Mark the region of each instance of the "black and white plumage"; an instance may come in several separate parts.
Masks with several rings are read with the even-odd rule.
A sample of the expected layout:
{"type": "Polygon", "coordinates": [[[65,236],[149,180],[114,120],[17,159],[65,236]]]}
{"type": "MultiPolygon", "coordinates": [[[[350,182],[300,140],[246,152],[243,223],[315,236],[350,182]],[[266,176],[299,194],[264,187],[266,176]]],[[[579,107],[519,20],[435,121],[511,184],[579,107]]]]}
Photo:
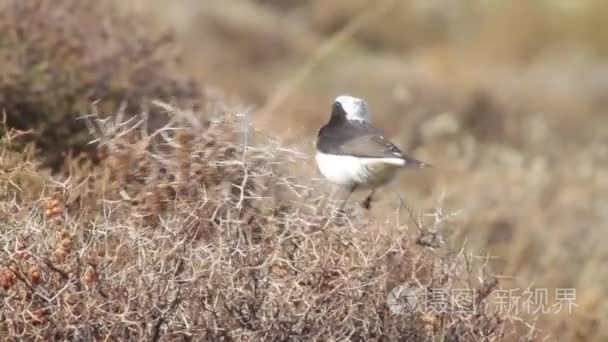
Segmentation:
{"type": "MultiPolygon", "coordinates": [[[[365,100],[346,95],[338,96],[333,105],[329,122],[320,129],[317,136],[317,146],[316,160],[319,170],[327,179],[336,184],[351,188],[351,193],[356,189],[374,189],[391,181],[399,169],[409,167],[418,168],[431,166],[406,155],[396,146],[385,138],[382,132],[371,125],[371,115],[365,100]]],[[[369,207],[370,196],[363,205],[369,207]]]]}

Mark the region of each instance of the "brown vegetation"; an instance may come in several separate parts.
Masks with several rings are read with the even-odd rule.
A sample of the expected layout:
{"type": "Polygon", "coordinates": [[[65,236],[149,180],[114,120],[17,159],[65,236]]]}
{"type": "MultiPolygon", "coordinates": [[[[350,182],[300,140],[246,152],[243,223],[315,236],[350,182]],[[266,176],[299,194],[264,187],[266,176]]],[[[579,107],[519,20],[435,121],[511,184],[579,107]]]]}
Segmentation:
{"type": "Polygon", "coordinates": [[[507,340],[549,338],[604,341],[608,338],[604,239],[608,204],[608,141],[605,20],[605,1],[508,1],[456,2],[404,0],[379,2],[388,9],[367,17],[369,1],[186,0],[172,3],[154,0],[87,3],[74,0],[40,1],[6,1],[0,3],[0,108],[6,115],[0,134],[0,334],[44,339],[107,337],[119,339],[161,338],[167,340],[207,338],[300,339],[382,339],[507,340]],[[326,118],[327,107],[334,95],[347,92],[368,99],[377,124],[400,146],[436,167],[421,173],[409,173],[381,197],[371,213],[349,211],[347,216],[333,216],[333,205],[308,156],[316,130],[326,118]],[[477,314],[437,314],[395,315],[386,307],[387,292],[396,285],[413,286],[427,293],[431,287],[464,288],[483,294],[477,314]],[[493,314],[496,289],[576,288],[576,308],[572,314],[493,314]],[[247,108],[252,104],[275,109],[244,117],[220,110],[234,104],[247,108]],[[217,85],[231,95],[215,102],[211,85],[217,85]],[[203,104],[191,113],[191,102],[203,104]],[[91,111],[99,114],[75,121],[91,111]],[[165,34],[167,25],[177,34],[165,34]]]}
{"type": "Polygon", "coordinates": [[[146,109],[146,100],[161,99],[165,101],[178,101],[183,104],[200,100],[200,93],[193,81],[180,76],[175,71],[175,48],[170,34],[151,34],[141,29],[142,20],[120,16],[108,3],[100,2],[86,3],[75,0],[68,0],[53,2],[8,0],[0,4],[0,105],[7,116],[7,123],[12,127],[23,130],[32,130],[31,138],[37,142],[37,146],[44,151],[45,164],[57,168],[66,153],[86,151],[90,140],[83,122],[74,119],[89,112],[91,103],[95,102],[108,113],[116,111],[123,103],[129,113],[141,112],[146,109]]]}
{"type": "Polygon", "coordinates": [[[305,340],[351,339],[360,340],[427,340],[437,335],[452,341],[499,341],[516,327],[502,315],[492,312],[488,297],[497,284],[480,263],[464,252],[454,254],[446,245],[429,246],[428,234],[436,236],[443,217],[427,224],[413,220],[409,226],[394,226],[371,221],[354,212],[347,217],[336,216],[334,203],[320,200],[306,183],[299,183],[281,171],[290,163],[303,163],[301,155],[275,144],[247,145],[257,133],[236,115],[217,113],[212,120],[203,120],[201,115],[177,110],[160,103],[171,115],[171,123],[157,131],[149,132],[145,121],[141,124],[89,117],[88,122],[106,156],[99,167],[82,160],[67,160],[63,176],[52,177],[37,169],[34,161],[7,151],[8,138],[16,134],[7,132],[2,142],[3,168],[0,179],[1,253],[0,293],[3,299],[0,333],[15,338],[65,339],[176,340],[206,339],[305,340]],[[424,292],[434,288],[472,289],[476,302],[453,302],[460,311],[400,315],[390,312],[385,301],[390,290],[398,286],[417,288],[424,292]]]}

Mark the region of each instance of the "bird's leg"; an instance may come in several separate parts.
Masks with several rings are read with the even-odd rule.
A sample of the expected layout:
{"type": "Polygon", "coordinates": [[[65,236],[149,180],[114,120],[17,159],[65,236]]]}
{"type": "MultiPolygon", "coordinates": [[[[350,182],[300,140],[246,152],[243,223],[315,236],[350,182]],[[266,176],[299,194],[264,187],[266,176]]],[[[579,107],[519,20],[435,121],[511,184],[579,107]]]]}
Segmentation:
{"type": "Polygon", "coordinates": [[[355,184],[350,187],[346,196],[343,200],[343,201],[338,210],[340,212],[342,212],[348,200],[356,189],[357,188],[357,184],[355,184]]]}
{"type": "Polygon", "coordinates": [[[375,191],[375,189],[372,189],[372,191],[370,193],[361,204],[364,209],[369,210],[371,207],[371,202],[372,202],[375,191]]]}

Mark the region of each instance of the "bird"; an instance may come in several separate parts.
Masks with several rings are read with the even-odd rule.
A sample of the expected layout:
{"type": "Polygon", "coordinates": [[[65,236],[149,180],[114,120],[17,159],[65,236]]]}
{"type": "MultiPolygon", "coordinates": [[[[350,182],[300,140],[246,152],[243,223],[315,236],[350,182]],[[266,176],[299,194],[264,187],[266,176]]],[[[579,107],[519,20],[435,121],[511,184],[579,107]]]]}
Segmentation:
{"type": "Polygon", "coordinates": [[[342,204],[341,209],[356,190],[370,190],[369,194],[361,204],[362,208],[370,210],[372,199],[377,189],[386,185],[392,181],[399,170],[406,168],[426,168],[432,165],[411,157],[404,153],[394,144],[385,137],[383,131],[371,125],[371,113],[365,100],[349,95],[341,95],[336,97],[331,108],[330,120],[318,130],[316,142],[316,151],[315,160],[320,173],[330,182],[348,190],[347,195],[342,204]]]}

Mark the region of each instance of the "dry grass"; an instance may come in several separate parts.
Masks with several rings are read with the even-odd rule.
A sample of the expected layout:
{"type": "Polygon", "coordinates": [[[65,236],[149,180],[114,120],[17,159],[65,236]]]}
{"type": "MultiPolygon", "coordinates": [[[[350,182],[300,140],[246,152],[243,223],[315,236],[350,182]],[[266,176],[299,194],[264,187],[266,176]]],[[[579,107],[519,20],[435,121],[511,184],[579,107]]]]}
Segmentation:
{"type": "Polygon", "coordinates": [[[438,225],[447,224],[442,216],[426,225],[413,219],[408,229],[371,221],[353,212],[348,218],[335,215],[333,204],[314,196],[309,187],[285,173],[286,164],[303,162],[302,155],[261,138],[262,144],[251,144],[257,134],[239,115],[217,113],[195,114],[160,104],[169,114],[172,122],[158,131],[148,131],[146,121],[88,118],[89,126],[96,135],[104,158],[99,168],[82,159],[67,162],[62,176],[51,176],[35,168],[35,161],[5,149],[18,132],[7,132],[2,143],[2,171],[0,179],[1,214],[5,219],[0,225],[2,270],[0,274],[2,305],[0,332],[15,339],[52,339],[189,340],[193,339],[318,340],[340,339],[425,341],[434,337],[452,341],[499,341],[516,327],[503,316],[491,313],[487,299],[497,284],[482,265],[463,252],[455,253],[445,245],[429,247],[430,235],[438,239],[438,225]],[[430,292],[431,288],[466,288],[476,292],[477,302],[453,302],[466,313],[445,312],[396,315],[387,310],[387,291],[400,284],[430,292]]]}

